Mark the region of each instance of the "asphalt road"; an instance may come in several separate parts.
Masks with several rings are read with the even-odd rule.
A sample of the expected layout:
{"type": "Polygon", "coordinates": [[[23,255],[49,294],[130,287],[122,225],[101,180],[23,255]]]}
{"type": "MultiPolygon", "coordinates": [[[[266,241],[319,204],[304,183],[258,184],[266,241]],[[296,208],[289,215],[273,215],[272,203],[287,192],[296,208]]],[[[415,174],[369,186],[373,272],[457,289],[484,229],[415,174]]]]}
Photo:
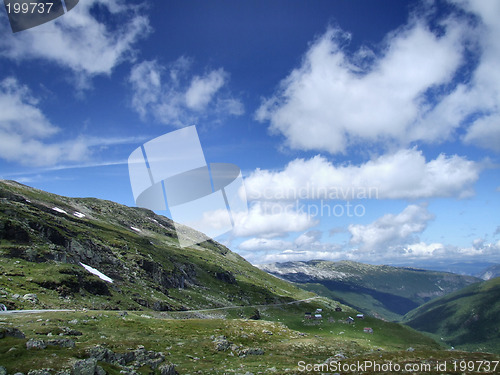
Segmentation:
{"type": "MultiPolygon", "coordinates": [[[[240,306],[233,306],[216,308],[193,310],[174,311],[177,313],[183,313],[203,312],[230,309],[249,307],[256,307],[254,308],[262,307],[279,306],[284,305],[288,305],[307,301],[319,298],[319,296],[314,296],[316,297],[311,297],[306,299],[294,301],[283,303],[272,304],[262,305],[240,306]]],[[[0,315],[23,314],[35,313],[56,312],[70,312],[79,311],[81,310],[59,309],[47,309],[45,310],[16,310],[0,311],[0,315]]],[[[92,311],[91,309],[86,311],[92,311]]]]}

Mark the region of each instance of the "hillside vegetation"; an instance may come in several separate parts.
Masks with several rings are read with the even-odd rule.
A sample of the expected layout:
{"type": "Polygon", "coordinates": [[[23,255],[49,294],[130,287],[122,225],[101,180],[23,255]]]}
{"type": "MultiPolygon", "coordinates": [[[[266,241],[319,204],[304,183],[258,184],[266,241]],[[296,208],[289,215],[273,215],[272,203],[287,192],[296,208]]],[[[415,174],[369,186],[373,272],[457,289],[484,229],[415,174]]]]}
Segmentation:
{"type": "Polygon", "coordinates": [[[418,330],[431,333],[441,340],[455,347],[467,350],[496,352],[500,354],[500,325],[499,321],[500,311],[500,278],[494,279],[471,285],[459,291],[429,302],[410,312],[403,318],[406,324],[418,330]]]}
{"type": "MultiPolygon", "coordinates": [[[[220,244],[207,238],[201,244],[186,248],[179,247],[172,221],[149,210],[128,207],[112,202],[89,198],[67,198],[44,192],[11,181],[0,181],[0,301],[9,309],[74,308],[138,310],[151,309],[162,311],[231,306],[270,304],[308,298],[313,295],[254,267],[241,257],[220,244]],[[103,280],[85,269],[82,264],[90,266],[112,279],[112,283],[103,280]],[[23,298],[27,293],[37,296],[23,298]]],[[[190,235],[200,237],[204,235],[186,228],[190,235]]]]}

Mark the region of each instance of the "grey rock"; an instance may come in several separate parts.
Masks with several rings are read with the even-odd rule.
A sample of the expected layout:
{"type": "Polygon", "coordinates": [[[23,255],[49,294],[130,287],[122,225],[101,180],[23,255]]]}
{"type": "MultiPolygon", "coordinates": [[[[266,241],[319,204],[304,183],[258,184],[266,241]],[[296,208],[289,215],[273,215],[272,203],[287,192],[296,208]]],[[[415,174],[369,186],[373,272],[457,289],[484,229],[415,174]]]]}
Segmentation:
{"type": "Polygon", "coordinates": [[[5,367],[1,366],[0,367],[0,375],[7,375],[7,371],[5,367]]]}
{"type": "Polygon", "coordinates": [[[240,350],[238,354],[241,357],[249,355],[264,355],[264,350],[259,348],[245,348],[241,350],[240,350]]]}
{"type": "Polygon", "coordinates": [[[160,375],[174,375],[178,374],[176,370],[175,371],[175,366],[172,364],[162,364],[158,369],[160,373],[160,375]]]}
{"type": "Polygon", "coordinates": [[[215,345],[215,349],[218,351],[225,351],[230,348],[230,347],[232,343],[228,341],[226,337],[224,336],[217,336],[213,341],[213,342],[215,345]]]}
{"type": "Polygon", "coordinates": [[[106,375],[106,371],[100,366],[96,366],[95,375],[106,375]]]}
{"type": "Polygon", "coordinates": [[[409,352],[413,352],[416,350],[412,347],[410,347],[406,350],[409,352]]]}
{"type": "Polygon", "coordinates": [[[44,340],[32,339],[31,339],[26,342],[26,346],[28,350],[31,349],[46,349],[47,345],[47,344],[44,340]]]}
{"type": "Polygon", "coordinates": [[[19,329],[11,327],[7,327],[5,328],[0,328],[0,338],[9,337],[21,338],[25,338],[25,337],[24,333],[19,330],[19,329]]]}
{"type": "Polygon", "coordinates": [[[49,345],[57,346],[67,348],[73,348],[75,347],[75,343],[73,340],[69,339],[53,339],[51,340],[50,340],[46,343],[49,345]]]}
{"type": "Polygon", "coordinates": [[[115,354],[114,352],[107,348],[100,346],[95,346],[89,350],[90,357],[103,362],[112,363],[116,361],[115,354]]]}
{"type": "Polygon", "coordinates": [[[97,360],[94,358],[88,358],[90,359],[80,360],[74,363],[73,365],[72,372],[71,370],[72,375],[94,375],[96,371],[97,364],[97,360]]]}
{"type": "Polygon", "coordinates": [[[37,370],[30,370],[28,373],[28,375],[51,375],[51,371],[53,371],[53,369],[41,369],[37,370]]]}
{"type": "Polygon", "coordinates": [[[72,329],[68,327],[63,327],[62,330],[63,331],[62,334],[68,336],[81,336],[82,334],[83,333],[77,330],[72,329]]]}
{"type": "Polygon", "coordinates": [[[29,293],[31,294],[25,294],[22,298],[27,301],[34,303],[36,303],[38,302],[38,298],[36,294],[35,294],[29,293]]]}

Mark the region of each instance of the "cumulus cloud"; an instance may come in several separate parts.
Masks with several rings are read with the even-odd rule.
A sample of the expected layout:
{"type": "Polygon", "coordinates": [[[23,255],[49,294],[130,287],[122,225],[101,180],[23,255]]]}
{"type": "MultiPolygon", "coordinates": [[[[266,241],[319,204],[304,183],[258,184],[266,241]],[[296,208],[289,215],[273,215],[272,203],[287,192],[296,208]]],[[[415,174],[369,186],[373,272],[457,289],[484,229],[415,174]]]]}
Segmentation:
{"type": "Polygon", "coordinates": [[[314,42],[304,56],[302,63],[283,80],[275,94],[263,102],[256,114],[257,120],[270,122],[270,131],[285,135],[286,144],[293,149],[326,151],[332,153],[345,153],[349,147],[361,144],[375,144],[382,147],[405,146],[414,141],[434,143],[449,140],[460,126],[467,127],[463,142],[499,151],[500,117],[500,75],[498,65],[500,59],[499,26],[500,3],[494,1],[457,1],[457,5],[476,15],[480,21],[475,25],[468,17],[451,14],[438,21],[439,28],[431,28],[428,14],[414,14],[406,25],[388,34],[382,45],[381,51],[372,51],[365,47],[353,52],[348,51],[350,35],[342,30],[331,28],[314,42]],[[463,73],[465,68],[472,69],[472,73],[463,73]]]}
{"type": "Polygon", "coordinates": [[[203,77],[197,76],[193,77],[190,85],[185,94],[185,101],[188,108],[199,111],[205,109],[212,99],[214,95],[225,83],[227,73],[222,69],[212,71],[203,77]]]}
{"type": "Polygon", "coordinates": [[[434,214],[429,213],[426,206],[418,205],[409,205],[400,214],[386,214],[368,225],[354,224],[348,225],[348,230],[352,236],[350,242],[351,245],[356,245],[361,251],[379,251],[393,246],[402,245],[411,242],[415,242],[416,236],[425,230],[428,222],[434,218],[434,214]]]}
{"type": "Polygon", "coordinates": [[[62,130],[51,122],[45,115],[40,107],[40,101],[32,93],[29,87],[20,83],[16,78],[8,77],[0,81],[0,135],[0,158],[10,162],[14,162],[33,167],[48,166],[53,166],[59,163],[89,162],[93,153],[93,149],[98,147],[137,142],[139,137],[123,137],[119,138],[89,137],[82,136],[72,139],[63,140],[62,130]],[[59,140],[53,142],[53,136],[58,136],[59,140]]]}
{"type": "Polygon", "coordinates": [[[147,17],[137,13],[138,7],[129,5],[121,0],[87,0],[81,2],[69,12],[53,21],[29,30],[14,34],[5,29],[1,32],[3,36],[0,42],[0,56],[19,61],[37,59],[47,60],[72,71],[78,79],[81,88],[88,85],[88,79],[94,76],[103,74],[109,75],[118,64],[133,57],[134,45],[151,31],[147,17]],[[116,27],[111,27],[93,16],[92,12],[97,7],[105,8],[118,21],[113,23],[116,27]]]}
{"type": "Polygon", "coordinates": [[[221,93],[221,89],[228,84],[229,74],[222,68],[210,71],[204,75],[195,75],[189,79],[189,73],[191,61],[184,57],[182,57],[167,66],[163,66],[155,60],[141,62],[133,66],[129,78],[133,90],[132,107],[141,117],[143,121],[152,118],[161,123],[181,127],[197,122],[199,117],[206,117],[210,114],[216,113],[220,115],[242,115],[244,111],[242,103],[229,95],[221,93]]]}
{"type": "Polygon", "coordinates": [[[498,255],[500,250],[500,241],[493,243],[488,243],[483,240],[484,239],[474,240],[470,246],[462,247],[460,246],[446,245],[439,243],[426,244],[425,242],[420,242],[404,246],[398,254],[399,257],[412,259],[413,260],[432,259],[437,260],[450,259],[464,261],[469,260],[476,260],[480,257],[488,257],[491,259],[498,259],[498,255]]]}
{"type": "Polygon", "coordinates": [[[284,250],[286,251],[260,254],[254,252],[250,252],[244,255],[245,258],[253,264],[264,264],[278,262],[303,261],[314,259],[335,261],[340,260],[350,259],[343,251],[304,251],[284,250]]]}
{"type": "MultiPolygon", "coordinates": [[[[375,57],[366,68],[366,47],[351,56],[344,50],[350,36],[341,30],[329,28],[326,33],[313,43],[303,59],[302,65],[281,82],[279,91],[264,102],[257,112],[257,119],[270,121],[270,130],[285,135],[288,146],[294,149],[327,151],[333,153],[345,152],[350,144],[391,140],[403,144],[425,137],[411,129],[426,106],[424,95],[431,87],[449,82],[462,62],[461,32],[460,26],[452,22],[446,23],[444,36],[436,36],[422,20],[414,20],[409,24],[387,37],[386,46],[380,57],[375,57]]],[[[449,133],[449,129],[439,129],[432,139],[445,136],[449,133]]]]}
{"type": "Polygon", "coordinates": [[[265,202],[254,202],[250,207],[247,215],[235,215],[235,226],[232,234],[241,237],[256,236],[265,238],[269,238],[283,236],[290,232],[299,232],[310,228],[318,224],[318,220],[306,212],[302,212],[293,205],[274,202],[265,202]]]}
{"type": "Polygon", "coordinates": [[[58,133],[60,129],[50,123],[38,106],[39,102],[31,93],[28,87],[19,83],[15,78],[9,77],[0,82],[0,119],[0,157],[8,161],[12,161],[31,166],[51,165],[61,160],[75,161],[83,159],[88,152],[86,144],[80,139],[69,142],[49,143],[45,140],[58,133]]]}
{"type": "Polygon", "coordinates": [[[282,171],[256,170],[245,179],[245,187],[249,199],[273,200],[310,199],[340,199],[347,200],[372,198],[409,199],[436,197],[466,197],[473,194],[473,185],[478,179],[481,168],[479,164],[456,155],[448,156],[441,154],[436,159],[427,161],[421,151],[414,148],[378,157],[358,166],[352,165],[335,166],[324,157],[319,155],[309,159],[294,159],[282,171]]]}
{"type": "Polygon", "coordinates": [[[474,115],[475,119],[469,127],[463,138],[466,143],[472,144],[495,151],[500,153],[500,70],[497,65],[500,60],[500,44],[498,40],[500,33],[500,25],[497,18],[500,13],[500,2],[492,0],[486,1],[460,0],[455,2],[480,18],[481,23],[476,33],[481,52],[481,57],[471,80],[457,88],[448,105],[447,111],[453,110],[462,114],[461,122],[468,116],[474,115]]]}

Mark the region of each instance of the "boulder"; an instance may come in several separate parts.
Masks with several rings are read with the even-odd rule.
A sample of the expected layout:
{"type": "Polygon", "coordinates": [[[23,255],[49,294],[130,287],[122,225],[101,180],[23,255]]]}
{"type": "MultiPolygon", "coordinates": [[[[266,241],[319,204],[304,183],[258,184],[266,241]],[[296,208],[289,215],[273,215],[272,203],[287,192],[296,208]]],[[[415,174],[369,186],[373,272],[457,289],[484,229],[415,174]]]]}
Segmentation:
{"type": "Polygon", "coordinates": [[[47,344],[44,340],[32,339],[31,339],[26,342],[26,346],[28,350],[31,349],[45,349],[47,348],[47,344]]]}
{"type": "Polygon", "coordinates": [[[94,358],[90,358],[88,359],[80,360],[74,363],[72,369],[71,374],[74,375],[94,375],[96,372],[98,366],[97,365],[97,360],[94,358]]]}
{"type": "Polygon", "coordinates": [[[0,339],[5,337],[24,338],[26,338],[25,337],[24,333],[19,330],[19,329],[11,327],[3,327],[1,328],[0,329],[0,339]]]}
{"type": "Polygon", "coordinates": [[[175,366],[172,364],[161,364],[158,369],[160,374],[161,375],[176,375],[178,374],[176,370],[175,371],[175,366]]]}
{"type": "Polygon", "coordinates": [[[51,371],[54,369],[40,369],[38,370],[30,370],[28,373],[28,375],[51,375],[51,371]]]}
{"type": "Polygon", "coordinates": [[[52,339],[47,342],[48,345],[57,346],[67,348],[73,348],[75,347],[75,343],[73,340],[69,339],[52,339]]]}
{"type": "Polygon", "coordinates": [[[219,351],[225,351],[230,348],[230,347],[232,343],[228,341],[226,337],[224,336],[217,336],[213,341],[216,350],[219,351]]]}
{"type": "Polygon", "coordinates": [[[36,294],[29,293],[31,294],[25,294],[22,298],[26,301],[33,302],[31,303],[36,303],[38,302],[38,298],[36,294]]]}

